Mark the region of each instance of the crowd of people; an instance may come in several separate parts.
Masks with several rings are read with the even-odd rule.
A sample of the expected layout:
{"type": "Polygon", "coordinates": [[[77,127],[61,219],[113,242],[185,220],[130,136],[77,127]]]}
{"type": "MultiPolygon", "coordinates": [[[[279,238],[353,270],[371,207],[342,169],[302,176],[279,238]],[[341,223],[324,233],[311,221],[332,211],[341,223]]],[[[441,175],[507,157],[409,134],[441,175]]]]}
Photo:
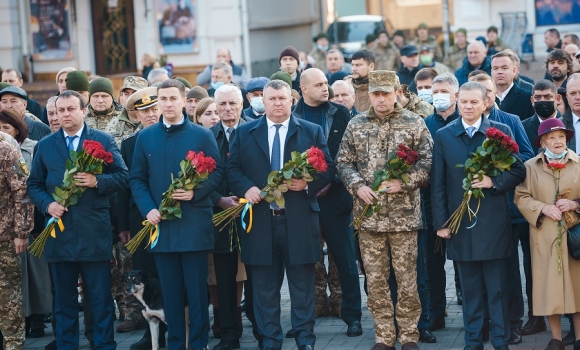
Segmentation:
{"type": "Polygon", "coordinates": [[[249,77],[244,68],[233,63],[228,48],[218,49],[215,62],[202,70],[194,84],[159,66],[151,55],[143,56],[143,76],[127,76],[118,92],[110,79],[65,66],[55,77],[58,94],[48,99],[44,109],[23,90],[22,74],[14,68],[4,69],[0,86],[0,271],[0,328],[5,349],[23,349],[25,337],[44,337],[44,323],[51,319],[55,337],[45,350],[79,348],[79,309],[84,310],[85,335],[93,349],[116,349],[114,334],[144,329],[143,337],[130,349],[207,349],[210,333],[221,340],[213,350],[239,349],[244,314],[261,350],[281,350],[284,338],[294,338],[299,350],[313,350],[316,342],[314,327],[316,317],[339,316],[347,326],[347,338],[363,335],[359,268],[363,274],[368,307],[374,321],[375,343],[371,350],[393,350],[398,339],[404,350],[419,350],[418,342],[437,343],[436,333],[446,327],[446,259],[453,260],[457,303],[462,305],[466,350],[481,350],[488,339],[496,350],[503,350],[547,329],[546,318],[553,338],[545,349],[580,348],[580,262],[569,255],[566,231],[579,223],[580,81],[580,53],[578,36],[550,29],[544,34],[547,51],[545,78],[537,81],[520,74],[520,58],[498,38],[498,28],[489,27],[487,35],[469,43],[466,29],[455,30],[453,46],[445,53],[425,24],[420,24],[414,41],[407,42],[403,31],[373,33],[348,64],[323,32],[314,38],[314,48],[307,54],[289,46],[279,52],[279,69],[269,77],[249,77]],[[272,172],[282,169],[295,153],[313,147],[320,149],[328,166],[308,181],[295,176],[285,184],[284,205],[266,200],[262,191],[272,172]],[[514,140],[519,151],[512,150],[513,164],[501,172],[480,174],[468,182],[463,165],[496,128],[514,140]],[[161,201],[191,150],[215,159],[215,168],[196,189],[174,189],[171,200],[181,205],[176,220],[167,220],[159,210],[161,201]],[[61,200],[63,176],[87,139],[98,142],[112,157],[99,174],[76,172],[73,181],[82,194],[65,206],[61,200]],[[127,273],[138,270],[157,280],[163,298],[159,329],[148,326],[143,315],[152,306],[126,289],[127,273]],[[415,153],[404,177],[375,179],[403,148],[415,153]],[[214,226],[212,216],[246,201],[252,205],[251,216],[237,217],[224,228],[214,226]],[[485,195],[471,200],[469,213],[460,222],[455,234],[450,231],[449,220],[464,198],[465,185],[485,195]],[[284,334],[280,325],[280,288],[286,274],[291,300],[291,330],[284,334]],[[157,227],[154,244],[146,238],[132,255],[124,245],[148,223],[157,227]],[[50,221],[57,224],[39,258],[26,249],[50,221]],[[562,337],[561,320],[564,315],[571,320],[569,333],[562,337]],[[519,246],[523,254],[524,282],[520,276],[519,246]],[[529,315],[524,325],[524,291],[529,315]],[[208,314],[212,304],[213,326],[208,314]]]}

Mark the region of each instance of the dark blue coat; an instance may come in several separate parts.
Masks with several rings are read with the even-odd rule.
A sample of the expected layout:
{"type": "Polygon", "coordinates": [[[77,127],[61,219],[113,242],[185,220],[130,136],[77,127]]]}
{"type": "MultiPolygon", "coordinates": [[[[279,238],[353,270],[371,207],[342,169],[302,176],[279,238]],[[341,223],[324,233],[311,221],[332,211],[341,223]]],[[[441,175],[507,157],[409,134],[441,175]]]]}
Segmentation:
{"type": "MultiPolygon", "coordinates": [[[[518,155],[513,154],[517,159],[516,163],[511,165],[511,169],[503,172],[492,178],[495,188],[482,190],[485,197],[481,199],[481,205],[477,214],[477,223],[472,229],[466,228],[474,223],[469,221],[467,213],[463,218],[458,233],[452,235],[450,239],[446,241],[447,257],[451,260],[462,261],[480,261],[510,257],[512,240],[509,203],[507,191],[512,190],[525,179],[525,168],[518,155]]],[[[463,169],[455,166],[462,163],[482,144],[486,137],[484,132],[490,127],[494,127],[513,137],[511,130],[506,125],[484,118],[479,129],[470,140],[459,118],[438,131],[435,137],[431,185],[432,185],[433,219],[435,231],[441,229],[450,216],[459,206],[463,198],[464,193],[462,182],[466,175],[463,169]]],[[[470,206],[473,211],[477,208],[478,199],[471,198],[470,206]]]]}
{"type": "MultiPolygon", "coordinates": [[[[110,203],[107,195],[125,189],[128,185],[128,171],[112,136],[105,133],[89,127],[85,125],[77,150],[81,149],[84,140],[94,140],[100,142],[106,150],[112,153],[114,157],[113,163],[103,166],[103,174],[96,176],[98,183],[98,188],[87,188],[77,204],[69,207],[62,217],[65,228],[63,232],[56,228],[56,239],[48,238],[45,248],[45,255],[47,262],[77,261],[103,261],[112,259],[112,245],[111,222],[109,211],[110,203]]],[[[62,129],[40,140],[33,162],[32,171],[28,180],[28,194],[42,213],[46,213],[50,203],[54,202],[52,195],[56,186],[61,187],[66,162],[69,158],[69,154],[62,129]]],[[[51,217],[47,214],[47,220],[51,217]]]]}
{"type": "Polygon", "coordinates": [[[188,151],[202,152],[216,160],[217,167],[203,183],[201,188],[194,190],[194,198],[190,201],[181,201],[182,217],[171,221],[163,220],[159,225],[160,231],[158,243],[153,249],[147,248],[154,253],[204,251],[213,249],[214,243],[213,235],[214,227],[211,219],[213,214],[212,205],[209,195],[217,189],[223,178],[223,171],[215,138],[209,130],[194,124],[186,118],[183,124],[172,126],[168,129],[160,122],[138,132],[132,163],[130,183],[132,195],[141,213],[145,218],[152,209],[158,209],[164,192],[168,190],[171,180],[171,175],[177,177],[180,170],[179,163],[184,160],[188,151]]]}
{"type": "MultiPolygon", "coordinates": [[[[288,224],[290,264],[304,264],[315,263],[320,260],[320,234],[318,213],[320,210],[317,202],[316,193],[326,186],[334,177],[336,170],[329,153],[321,127],[291,115],[285,143],[283,163],[287,163],[293,151],[303,152],[313,146],[320,148],[325,154],[328,165],[327,171],[316,175],[314,181],[308,183],[308,191],[295,192],[291,191],[284,193],[286,214],[288,224]]],[[[256,186],[261,189],[267,184],[267,178],[270,171],[270,162],[267,123],[265,117],[254,122],[241,125],[237,130],[230,148],[230,154],[226,166],[227,179],[233,193],[242,199],[250,187],[256,186]]],[[[263,200],[253,206],[253,229],[247,234],[242,234],[242,262],[251,265],[272,265],[272,232],[270,204],[263,200]]]]}
{"type": "Polygon", "coordinates": [[[531,103],[531,92],[525,90],[518,86],[515,83],[502,102],[498,104],[500,110],[518,116],[520,119],[522,121],[530,117],[536,113],[531,103]]]}
{"type": "Polygon", "coordinates": [[[455,75],[458,81],[460,86],[467,82],[469,74],[476,69],[485,71],[489,75],[491,76],[491,58],[488,56],[486,56],[484,62],[478,67],[473,67],[468,61],[467,57],[464,59],[462,67],[461,67],[455,71],[455,75]]]}

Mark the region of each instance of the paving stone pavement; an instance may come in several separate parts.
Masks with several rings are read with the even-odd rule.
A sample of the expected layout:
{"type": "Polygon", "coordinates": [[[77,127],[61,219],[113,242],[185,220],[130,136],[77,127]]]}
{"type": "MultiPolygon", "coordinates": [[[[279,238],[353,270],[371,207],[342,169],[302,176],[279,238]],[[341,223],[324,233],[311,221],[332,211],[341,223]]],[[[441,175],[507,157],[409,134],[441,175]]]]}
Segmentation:
{"type": "MultiPolygon", "coordinates": [[[[346,336],[346,326],[341,319],[332,317],[317,318],[314,330],[317,337],[316,349],[331,350],[370,349],[374,344],[374,336],[373,321],[366,305],[366,296],[362,288],[363,279],[361,275],[361,291],[363,298],[362,323],[363,329],[363,336],[351,338],[346,336]]],[[[461,307],[457,305],[455,293],[453,265],[451,261],[447,261],[446,267],[447,275],[447,293],[448,315],[446,319],[446,329],[433,332],[437,339],[437,343],[433,344],[418,343],[421,349],[455,349],[460,350],[464,348],[464,337],[461,307]]],[[[510,346],[511,349],[531,350],[536,349],[540,350],[544,349],[551,338],[550,332],[546,331],[539,334],[523,337],[523,343],[516,346],[510,346]]],[[[285,280],[282,290],[282,304],[281,323],[284,333],[291,328],[290,321],[290,299],[287,284],[285,280]]],[[[119,349],[125,350],[142,337],[144,330],[126,333],[115,333],[115,339],[119,349]]],[[[243,316],[244,333],[240,341],[242,350],[258,350],[257,343],[252,334],[250,322],[243,316]]],[[[54,338],[50,324],[47,324],[46,337],[26,340],[25,349],[41,349],[54,338]]],[[[83,332],[82,311],[80,315],[81,339],[80,349],[90,349],[88,341],[82,336],[83,332]]],[[[283,350],[296,350],[297,346],[292,339],[284,339],[283,350]]],[[[219,339],[214,339],[211,335],[209,344],[210,350],[219,343],[219,339]]],[[[569,330],[569,324],[564,317],[562,328],[565,333],[569,330]]],[[[485,349],[494,349],[488,341],[485,345],[485,349]]],[[[573,346],[568,346],[567,350],[572,350],[573,346]]],[[[396,346],[400,350],[400,343],[396,346]]],[[[121,321],[116,321],[116,326],[121,321]]],[[[522,275],[522,281],[526,280],[522,275]]]]}

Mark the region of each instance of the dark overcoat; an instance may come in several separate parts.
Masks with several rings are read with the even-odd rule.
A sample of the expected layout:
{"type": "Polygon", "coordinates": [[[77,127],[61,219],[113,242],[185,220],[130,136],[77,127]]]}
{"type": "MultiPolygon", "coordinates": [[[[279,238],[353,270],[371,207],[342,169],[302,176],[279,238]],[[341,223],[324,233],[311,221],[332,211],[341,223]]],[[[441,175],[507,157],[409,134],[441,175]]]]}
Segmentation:
{"type": "Polygon", "coordinates": [[[521,121],[525,120],[535,114],[535,111],[531,103],[531,92],[523,89],[519,85],[514,84],[504,99],[499,105],[499,109],[505,112],[513,114],[519,117],[521,121]]]}
{"type": "MultiPolygon", "coordinates": [[[[485,197],[481,199],[481,203],[477,216],[477,222],[473,228],[467,229],[474,223],[469,221],[467,213],[463,218],[457,235],[452,233],[451,237],[446,243],[448,259],[459,261],[480,261],[510,257],[511,251],[512,237],[508,196],[507,191],[514,189],[525,177],[525,169],[518,154],[513,154],[517,160],[509,169],[492,178],[494,188],[482,190],[485,197]]],[[[513,137],[511,130],[506,125],[484,118],[479,129],[472,138],[467,135],[460,118],[436,132],[432,171],[432,205],[434,229],[438,230],[445,227],[445,223],[450,216],[459,206],[463,198],[464,193],[462,182],[466,175],[463,169],[455,166],[462,163],[482,144],[486,137],[484,132],[490,127],[494,127],[513,137]]],[[[470,202],[471,209],[475,211],[479,200],[472,198],[470,202]]]]}
{"type": "MultiPolygon", "coordinates": [[[[100,142],[108,152],[113,154],[114,160],[111,164],[103,166],[103,174],[96,176],[98,183],[98,188],[87,188],[76,205],[69,206],[62,218],[65,229],[62,233],[56,225],[56,239],[48,237],[45,248],[46,262],[81,261],[103,261],[112,259],[112,245],[111,222],[109,210],[110,204],[108,195],[126,188],[128,184],[129,175],[113,137],[98,130],[90,128],[85,124],[77,151],[81,150],[84,140],[94,140],[100,142]]],[[[39,141],[37,151],[33,160],[32,170],[28,182],[28,194],[40,211],[46,213],[50,203],[54,202],[52,195],[56,186],[61,187],[69,154],[62,129],[39,141]]],[[[47,214],[46,221],[51,218],[47,214]]]]}
{"type": "MultiPolygon", "coordinates": [[[[290,159],[292,151],[302,152],[313,146],[320,148],[324,152],[328,168],[326,172],[317,174],[312,182],[308,182],[308,191],[304,190],[300,192],[290,191],[284,193],[286,215],[288,222],[290,265],[317,263],[320,259],[320,231],[318,214],[320,210],[317,202],[316,193],[326,186],[335,176],[336,168],[329,154],[321,127],[291,115],[284,148],[284,164],[290,159]]],[[[250,187],[256,186],[261,189],[267,184],[267,178],[270,172],[270,164],[267,123],[266,118],[262,118],[257,121],[241,125],[237,130],[230,148],[230,154],[226,166],[227,179],[233,193],[242,199],[250,187]]],[[[270,204],[263,200],[253,206],[253,227],[249,234],[241,234],[242,254],[242,262],[251,265],[272,265],[272,227],[270,209],[270,204]]]]}

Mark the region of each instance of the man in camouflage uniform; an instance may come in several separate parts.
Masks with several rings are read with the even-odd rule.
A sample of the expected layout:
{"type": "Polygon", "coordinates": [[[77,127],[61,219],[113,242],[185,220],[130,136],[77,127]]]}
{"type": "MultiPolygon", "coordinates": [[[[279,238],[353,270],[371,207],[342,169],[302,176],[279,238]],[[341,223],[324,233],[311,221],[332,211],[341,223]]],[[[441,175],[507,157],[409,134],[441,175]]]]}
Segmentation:
{"type": "Polygon", "coordinates": [[[394,320],[394,310],[387,281],[391,262],[395,273],[399,291],[396,309],[399,338],[404,350],[416,350],[419,336],[417,325],[421,311],[417,288],[417,231],[422,225],[419,189],[427,181],[431,165],[432,149],[432,139],[424,122],[419,116],[404,109],[396,100],[397,81],[394,71],[374,71],[369,74],[369,93],[372,105],[368,112],[359,115],[351,120],[346,130],[336,159],[339,177],[354,197],[354,216],[358,216],[366,204],[372,204],[374,198],[382,204],[380,211],[363,220],[358,229],[360,248],[367,276],[368,292],[368,306],[374,319],[376,343],[372,350],[393,350],[397,338],[394,320]],[[374,181],[374,172],[385,168],[389,154],[396,151],[400,143],[417,151],[419,157],[408,173],[408,181],[404,183],[396,179],[382,182],[387,192],[377,195],[370,187],[374,181]]]}
{"type": "Polygon", "coordinates": [[[378,43],[375,49],[372,50],[375,56],[375,70],[384,70],[397,71],[400,66],[400,57],[399,50],[393,43],[389,42],[389,38],[387,32],[383,30],[378,33],[378,43]]]}
{"type": "Polygon", "coordinates": [[[463,64],[464,59],[467,57],[467,46],[468,46],[466,30],[465,28],[459,28],[454,35],[454,43],[449,49],[446,53],[444,58],[443,63],[453,71],[459,69],[463,64]]]}
{"type": "MultiPolygon", "coordinates": [[[[132,123],[125,108],[115,100],[113,96],[114,92],[111,80],[101,77],[92,81],[89,86],[89,103],[85,123],[89,126],[112,135],[119,148],[123,138],[130,135],[136,131],[139,125],[138,121],[132,123]]],[[[116,264],[112,265],[111,278],[112,292],[120,312],[120,319],[126,321],[116,327],[117,332],[130,332],[145,327],[141,322],[141,305],[130,295],[125,292],[125,284],[123,280],[123,273],[132,270],[132,263],[130,254],[122,242],[115,237],[113,248],[113,256],[116,264]]],[[[116,210],[112,209],[111,216],[114,227],[116,219],[116,210]]],[[[113,207],[116,207],[116,200],[113,200],[113,207]]]]}
{"type": "Polygon", "coordinates": [[[434,107],[409,90],[407,85],[403,84],[397,91],[397,100],[403,107],[405,109],[418,115],[423,119],[432,114],[434,110],[434,107]]]}
{"type": "Polygon", "coordinates": [[[429,28],[426,23],[420,23],[417,29],[417,37],[408,44],[417,46],[417,50],[421,50],[425,46],[431,47],[433,53],[436,61],[442,62],[443,58],[443,54],[438,42],[435,36],[429,34],[428,30],[429,28]]]}
{"type": "Polygon", "coordinates": [[[324,33],[319,33],[316,37],[312,38],[316,46],[307,54],[312,57],[315,61],[316,68],[320,69],[321,71],[325,72],[327,68],[326,65],[326,54],[329,48],[329,43],[328,36],[324,33]]]}
{"type": "Polygon", "coordinates": [[[0,210],[0,329],[4,338],[3,348],[9,350],[19,350],[24,348],[25,319],[23,309],[21,289],[22,279],[20,268],[20,259],[19,254],[27,249],[28,235],[32,228],[34,207],[26,193],[26,182],[28,175],[28,170],[18,148],[14,146],[5,140],[5,134],[0,133],[0,201],[4,204],[0,210]]]}

